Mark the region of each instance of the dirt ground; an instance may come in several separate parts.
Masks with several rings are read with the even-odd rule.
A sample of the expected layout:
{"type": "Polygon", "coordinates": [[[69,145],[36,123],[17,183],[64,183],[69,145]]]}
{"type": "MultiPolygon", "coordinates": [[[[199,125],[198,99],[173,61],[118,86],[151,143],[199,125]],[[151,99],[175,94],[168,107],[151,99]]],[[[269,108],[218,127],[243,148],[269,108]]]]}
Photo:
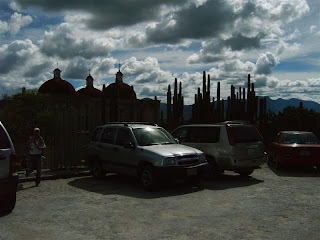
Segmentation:
{"type": "Polygon", "coordinates": [[[313,169],[290,169],[280,172],[275,170],[273,165],[265,164],[254,172],[250,178],[243,178],[231,172],[227,172],[221,177],[217,179],[202,179],[200,184],[188,184],[180,183],[162,188],[156,192],[147,192],[142,189],[136,179],[119,175],[108,175],[104,180],[95,180],[92,176],[42,181],[39,187],[35,187],[33,182],[21,183],[17,195],[17,205],[13,212],[0,218],[0,240],[34,239],[78,239],[190,239],[287,239],[299,239],[318,240],[320,227],[320,174],[313,169]]]}

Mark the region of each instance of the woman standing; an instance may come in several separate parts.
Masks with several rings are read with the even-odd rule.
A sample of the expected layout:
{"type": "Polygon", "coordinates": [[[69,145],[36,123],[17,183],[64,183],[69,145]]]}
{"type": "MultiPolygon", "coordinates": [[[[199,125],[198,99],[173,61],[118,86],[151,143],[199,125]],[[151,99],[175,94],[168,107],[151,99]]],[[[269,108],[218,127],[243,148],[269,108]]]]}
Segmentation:
{"type": "Polygon", "coordinates": [[[43,139],[40,135],[40,129],[38,128],[34,128],[33,132],[33,136],[30,137],[28,141],[29,151],[30,149],[29,153],[30,165],[28,170],[27,168],[26,174],[27,176],[35,170],[37,170],[35,183],[37,187],[40,183],[42,164],[41,159],[42,161],[42,152],[45,147],[46,147],[45,143],[43,139]]]}

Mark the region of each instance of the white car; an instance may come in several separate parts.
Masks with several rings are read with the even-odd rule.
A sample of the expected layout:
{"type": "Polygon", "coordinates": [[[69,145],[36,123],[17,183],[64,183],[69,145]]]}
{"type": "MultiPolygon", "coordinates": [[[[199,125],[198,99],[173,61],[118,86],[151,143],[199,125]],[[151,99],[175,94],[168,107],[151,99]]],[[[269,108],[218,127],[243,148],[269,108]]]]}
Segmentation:
{"type": "Polygon", "coordinates": [[[114,123],[97,127],[94,132],[88,148],[87,162],[92,171],[93,175],[98,178],[104,176],[106,172],[114,172],[139,177],[144,189],[151,190],[161,181],[165,181],[197,176],[201,171],[205,172],[208,167],[207,161],[203,152],[191,147],[178,144],[172,136],[164,129],[156,125],[137,123],[114,123]]]}
{"type": "Polygon", "coordinates": [[[17,158],[13,144],[11,139],[3,124],[2,124],[0,120],[0,213],[10,213],[14,209],[16,202],[16,193],[18,184],[17,163],[17,158]]]}
{"type": "Polygon", "coordinates": [[[216,124],[196,124],[186,125],[176,128],[171,134],[182,144],[190,146],[198,149],[205,153],[213,175],[217,175],[225,170],[230,170],[245,176],[249,175],[257,168],[267,161],[267,155],[263,139],[256,127],[245,122],[228,121],[216,124]]]}

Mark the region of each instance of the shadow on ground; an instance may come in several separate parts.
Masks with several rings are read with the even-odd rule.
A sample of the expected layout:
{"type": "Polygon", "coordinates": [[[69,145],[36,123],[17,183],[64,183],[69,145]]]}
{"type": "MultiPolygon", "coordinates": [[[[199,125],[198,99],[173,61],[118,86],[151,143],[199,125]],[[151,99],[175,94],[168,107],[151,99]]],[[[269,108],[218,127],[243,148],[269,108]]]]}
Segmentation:
{"type": "Polygon", "coordinates": [[[88,191],[98,193],[105,195],[117,194],[121,195],[147,199],[157,198],[187,194],[200,191],[204,189],[201,183],[198,182],[186,183],[179,182],[175,184],[170,185],[166,184],[159,187],[154,191],[147,191],[143,189],[137,178],[118,174],[109,174],[102,179],[96,179],[93,177],[88,177],[78,178],[68,183],[69,185],[88,191]]]}
{"type": "Polygon", "coordinates": [[[145,191],[140,184],[137,178],[115,174],[109,174],[102,179],[96,179],[92,177],[88,177],[78,178],[71,181],[68,184],[74,187],[88,191],[98,193],[105,195],[117,194],[139,198],[148,199],[159,198],[171,196],[175,196],[188,194],[201,191],[205,189],[215,190],[219,190],[249,186],[263,182],[262,180],[259,180],[252,177],[247,177],[223,175],[217,178],[205,179],[201,178],[200,181],[185,182],[181,181],[171,184],[164,184],[154,191],[145,191]]]}
{"type": "Polygon", "coordinates": [[[232,174],[222,174],[221,176],[209,179],[206,178],[203,182],[203,184],[206,189],[215,190],[223,190],[227,189],[245,187],[265,182],[262,180],[257,179],[251,176],[241,176],[237,174],[236,175],[232,174]]]}
{"type": "Polygon", "coordinates": [[[272,170],[275,175],[282,177],[320,177],[320,172],[314,167],[295,167],[291,166],[283,167],[279,170],[276,169],[275,164],[274,162],[268,161],[267,164],[270,169],[271,170],[272,170]]]}

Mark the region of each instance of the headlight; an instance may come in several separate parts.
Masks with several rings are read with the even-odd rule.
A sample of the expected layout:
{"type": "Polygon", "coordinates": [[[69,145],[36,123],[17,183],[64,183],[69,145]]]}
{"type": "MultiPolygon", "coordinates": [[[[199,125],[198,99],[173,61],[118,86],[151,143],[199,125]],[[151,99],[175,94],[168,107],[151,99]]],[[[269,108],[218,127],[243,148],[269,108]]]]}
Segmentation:
{"type": "Polygon", "coordinates": [[[200,154],[199,157],[199,163],[206,163],[207,162],[206,158],[204,154],[200,154]]]}
{"type": "Polygon", "coordinates": [[[176,165],[176,161],[175,157],[164,157],[162,160],[162,166],[171,166],[176,165]]]}

